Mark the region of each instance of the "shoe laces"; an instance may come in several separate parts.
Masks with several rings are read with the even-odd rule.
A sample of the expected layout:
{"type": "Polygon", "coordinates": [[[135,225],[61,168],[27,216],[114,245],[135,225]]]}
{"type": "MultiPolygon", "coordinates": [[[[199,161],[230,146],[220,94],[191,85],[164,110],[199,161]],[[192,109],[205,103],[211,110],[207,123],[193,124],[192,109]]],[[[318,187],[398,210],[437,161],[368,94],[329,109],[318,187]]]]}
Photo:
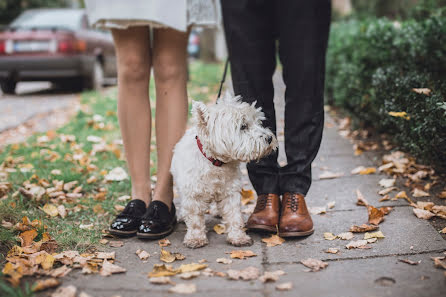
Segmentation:
{"type": "Polygon", "coordinates": [[[294,212],[296,212],[298,208],[299,203],[298,198],[297,196],[291,195],[287,200],[286,206],[292,210],[294,212]]]}
{"type": "Polygon", "coordinates": [[[271,205],[272,203],[272,197],[268,195],[261,195],[263,196],[259,196],[258,199],[256,206],[256,210],[264,210],[267,205],[271,205]]]}

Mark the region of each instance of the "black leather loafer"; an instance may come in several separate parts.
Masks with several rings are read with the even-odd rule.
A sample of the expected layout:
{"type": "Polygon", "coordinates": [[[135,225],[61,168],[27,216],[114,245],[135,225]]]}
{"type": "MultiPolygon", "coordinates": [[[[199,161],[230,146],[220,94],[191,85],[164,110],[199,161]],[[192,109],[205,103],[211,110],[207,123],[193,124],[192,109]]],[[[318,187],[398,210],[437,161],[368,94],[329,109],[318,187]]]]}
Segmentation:
{"type": "Polygon", "coordinates": [[[137,237],[143,239],[158,239],[163,238],[170,234],[173,231],[177,221],[176,214],[176,210],[173,202],[170,212],[167,205],[160,201],[152,201],[148,207],[147,211],[141,220],[141,223],[138,229],[137,237]]]}
{"type": "Polygon", "coordinates": [[[146,206],[144,201],[138,199],[134,199],[129,202],[126,206],[124,210],[118,215],[112,223],[109,228],[109,232],[113,235],[124,237],[132,236],[136,234],[139,227],[141,223],[141,219],[146,211],[146,206]]]}

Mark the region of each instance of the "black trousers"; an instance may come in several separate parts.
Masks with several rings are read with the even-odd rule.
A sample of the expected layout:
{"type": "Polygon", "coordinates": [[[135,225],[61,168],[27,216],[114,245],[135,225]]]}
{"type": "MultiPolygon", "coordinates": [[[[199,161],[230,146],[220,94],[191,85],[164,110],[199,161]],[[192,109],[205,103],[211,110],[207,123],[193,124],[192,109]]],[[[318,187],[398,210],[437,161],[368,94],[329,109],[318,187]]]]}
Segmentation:
{"type": "Polygon", "coordinates": [[[311,185],[311,164],[319,150],[324,123],[323,98],[326,48],[328,39],[331,10],[331,0],[222,0],[223,19],[235,94],[242,95],[244,101],[250,102],[257,101],[257,105],[262,107],[267,119],[264,124],[276,132],[276,121],[273,101],[274,93],[272,77],[276,67],[277,51],[283,68],[283,76],[286,87],[285,98],[285,150],[288,164],[282,168],[277,163],[278,152],[274,153],[258,162],[250,162],[247,167],[250,179],[258,194],[270,193],[281,194],[288,192],[296,192],[306,195],[311,185]]]}

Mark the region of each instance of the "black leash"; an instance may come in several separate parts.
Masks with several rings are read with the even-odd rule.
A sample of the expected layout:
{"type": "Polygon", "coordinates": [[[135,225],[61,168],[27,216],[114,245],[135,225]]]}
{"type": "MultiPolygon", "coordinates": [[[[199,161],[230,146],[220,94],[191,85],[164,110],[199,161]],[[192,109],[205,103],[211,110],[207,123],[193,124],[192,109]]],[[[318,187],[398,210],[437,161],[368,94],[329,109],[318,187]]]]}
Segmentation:
{"type": "Polygon", "coordinates": [[[219,89],[216,101],[220,98],[224,82],[225,82],[226,77],[229,64],[229,56],[226,60],[223,74],[222,80],[221,80],[219,89]]]}

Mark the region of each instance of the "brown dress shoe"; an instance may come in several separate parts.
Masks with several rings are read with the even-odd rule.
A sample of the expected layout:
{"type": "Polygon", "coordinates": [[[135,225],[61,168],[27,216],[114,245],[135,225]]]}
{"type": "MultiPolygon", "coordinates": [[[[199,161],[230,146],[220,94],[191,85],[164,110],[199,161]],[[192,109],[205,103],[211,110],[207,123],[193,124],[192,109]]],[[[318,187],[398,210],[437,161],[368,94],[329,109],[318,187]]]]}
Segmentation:
{"type": "Polygon", "coordinates": [[[279,223],[280,197],[276,194],[263,194],[258,196],[257,202],[254,211],[249,218],[247,224],[247,228],[250,229],[266,231],[275,232],[277,231],[277,226],[279,223]]]}
{"type": "Polygon", "coordinates": [[[281,215],[279,225],[279,233],[281,237],[291,237],[306,236],[311,234],[314,232],[312,220],[305,203],[304,196],[300,194],[294,193],[284,193],[282,201],[281,215]]]}

